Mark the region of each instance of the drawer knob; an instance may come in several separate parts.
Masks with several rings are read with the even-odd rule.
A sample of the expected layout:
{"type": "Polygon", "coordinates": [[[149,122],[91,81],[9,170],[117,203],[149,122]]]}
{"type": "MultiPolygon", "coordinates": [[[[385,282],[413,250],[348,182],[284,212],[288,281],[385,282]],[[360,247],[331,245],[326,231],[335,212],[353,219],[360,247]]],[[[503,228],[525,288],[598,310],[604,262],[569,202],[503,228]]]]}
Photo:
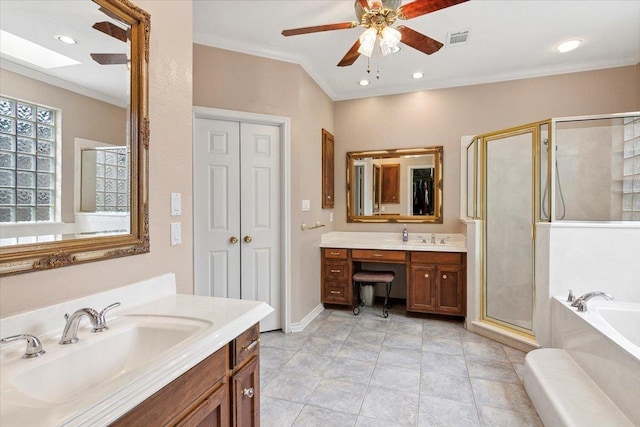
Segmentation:
{"type": "Polygon", "coordinates": [[[424,275],[425,278],[429,278],[429,274],[428,273],[424,275]]]}
{"type": "Polygon", "coordinates": [[[337,269],[333,269],[329,271],[332,273],[340,273],[341,270],[337,269]]]}
{"type": "Polygon", "coordinates": [[[443,277],[443,279],[447,279],[447,275],[445,274],[441,277],[443,277]]]}
{"type": "Polygon", "coordinates": [[[329,292],[332,294],[340,294],[340,291],[337,291],[333,290],[329,292]]]}
{"type": "Polygon", "coordinates": [[[250,387],[251,388],[245,388],[242,393],[243,395],[248,397],[249,398],[253,398],[254,394],[254,388],[250,387]]]}
{"type": "Polygon", "coordinates": [[[380,254],[374,253],[373,256],[376,257],[382,257],[383,255],[384,254],[380,254]]]}
{"type": "Polygon", "coordinates": [[[336,256],[340,255],[340,252],[330,252],[330,254],[336,256]]]}
{"type": "Polygon", "coordinates": [[[250,351],[260,342],[260,338],[259,338],[252,340],[252,342],[251,343],[247,345],[242,347],[242,352],[249,351],[250,351]]]}

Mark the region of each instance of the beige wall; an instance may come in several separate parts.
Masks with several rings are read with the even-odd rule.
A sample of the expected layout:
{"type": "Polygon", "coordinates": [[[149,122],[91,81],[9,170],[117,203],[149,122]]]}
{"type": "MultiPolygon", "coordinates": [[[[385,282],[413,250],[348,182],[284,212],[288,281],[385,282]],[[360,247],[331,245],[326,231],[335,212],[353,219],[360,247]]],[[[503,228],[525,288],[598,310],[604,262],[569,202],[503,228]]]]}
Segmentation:
{"type": "Polygon", "coordinates": [[[611,69],[429,91],[381,97],[335,102],[335,186],[336,190],[335,229],[342,231],[401,231],[402,224],[351,224],[346,222],[345,174],[346,152],[376,149],[418,147],[444,145],[444,224],[430,225],[408,225],[409,232],[459,232],[460,140],[461,136],[480,134],[554,117],[635,111],[640,109],[640,100],[637,96],[639,69],[636,65],[611,69]]]}
{"type": "Polygon", "coordinates": [[[149,92],[151,132],[150,149],[150,222],[151,252],[147,254],[75,266],[49,271],[24,274],[0,278],[0,316],[5,317],[21,312],[126,285],[167,272],[176,272],[178,291],[182,293],[192,293],[193,287],[192,258],[191,165],[191,131],[192,125],[191,106],[192,84],[192,9],[191,2],[177,0],[136,0],[135,4],[151,13],[150,79],[149,92]],[[170,216],[169,201],[171,192],[182,192],[183,215],[178,219],[182,222],[183,239],[181,245],[169,246],[169,224],[177,218],[170,216]]]}
{"type": "Polygon", "coordinates": [[[3,95],[34,103],[62,110],[62,174],[61,178],[62,196],[61,214],[63,222],[74,222],[74,138],[81,138],[118,145],[124,145],[126,133],[126,109],[110,104],[73,92],[2,69],[0,73],[0,87],[3,95]]]}
{"type": "Polygon", "coordinates": [[[291,319],[293,323],[300,322],[320,301],[320,264],[319,237],[321,233],[328,231],[330,227],[307,231],[300,230],[300,223],[314,224],[316,220],[328,224],[329,211],[321,210],[321,131],[323,127],[332,133],[334,127],[333,104],[329,98],[299,65],[247,55],[195,44],[194,49],[194,88],[193,105],[291,117],[291,236],[292,242],[290,263],[292,272],[291,281],[291,319]],[[303,199],[311,200],[311,211],[302,213],[300,207],[303,199]]]}

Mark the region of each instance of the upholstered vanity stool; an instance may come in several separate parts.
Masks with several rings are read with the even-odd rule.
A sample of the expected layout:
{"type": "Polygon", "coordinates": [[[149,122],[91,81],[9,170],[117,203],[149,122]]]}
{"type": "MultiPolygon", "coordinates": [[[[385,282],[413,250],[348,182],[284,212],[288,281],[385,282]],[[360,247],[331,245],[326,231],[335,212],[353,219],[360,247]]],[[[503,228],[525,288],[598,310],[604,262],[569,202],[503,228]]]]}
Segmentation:
{"type": "Polygon", "coordinates": [[[354,315],[358,315],[360,311],[360,306],[365,304],[361,301],[360,292],[360,288],[359,284],[374,286],[377,283],[386,283],[386,289],[385,300],[383,306],[383,317],[388,318],[388,313],[387,308],[391,308],[388,301],[392,284],[395,274],[393,271],[375,271],[363,270],[354,274],[352,279],[355,290],[355,294],[357,295],[356,304],[353,310],[354,315]]]}

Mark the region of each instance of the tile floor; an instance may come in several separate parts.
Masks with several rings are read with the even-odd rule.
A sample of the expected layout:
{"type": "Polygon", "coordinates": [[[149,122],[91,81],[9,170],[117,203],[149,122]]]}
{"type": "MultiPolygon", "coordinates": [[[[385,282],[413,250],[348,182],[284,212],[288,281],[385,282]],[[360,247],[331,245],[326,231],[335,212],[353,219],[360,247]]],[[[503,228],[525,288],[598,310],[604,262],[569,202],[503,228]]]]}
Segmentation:
{"type": "Polygon", "coordinates": [[[524,366],[524,353],[465,330],[461,322],[407,317],[402,308],[391,309],[389,318],[385,319],[380,315],[381,307],[364,308],[358,317],[349,311],[325,310],[302,332],[291,334],[276,332],[263,333],[261,339],[261,427],[316,426],[392,427],[397,426],[543,426],[523,387],[520,375],[524,366]]]}

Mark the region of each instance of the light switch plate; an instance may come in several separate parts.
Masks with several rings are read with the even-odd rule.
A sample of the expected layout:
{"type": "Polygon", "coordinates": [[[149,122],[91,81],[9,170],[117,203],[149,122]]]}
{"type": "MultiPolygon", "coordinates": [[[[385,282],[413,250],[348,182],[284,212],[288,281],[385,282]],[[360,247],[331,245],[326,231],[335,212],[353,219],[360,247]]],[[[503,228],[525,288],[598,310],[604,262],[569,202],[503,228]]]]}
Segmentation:
{"type": "Polygon", "coordinates": [[[303,211],[310,211],[310,200],[302,200],[302,204],[301,209],[303,211]]]}
{"type": "Polygon", "coordinates": [[[173,216],[177,216],[182,214],[181,207],[181,193],[171,193],[171,215],[173,216]]]}
{"type": "Polygon", "coordinates": [[[172,246],[176,245],[181,244],[181,223],[179,222],[174,222],[176,223],[171,223],[171,230],[170,243],[172,246]]]}

